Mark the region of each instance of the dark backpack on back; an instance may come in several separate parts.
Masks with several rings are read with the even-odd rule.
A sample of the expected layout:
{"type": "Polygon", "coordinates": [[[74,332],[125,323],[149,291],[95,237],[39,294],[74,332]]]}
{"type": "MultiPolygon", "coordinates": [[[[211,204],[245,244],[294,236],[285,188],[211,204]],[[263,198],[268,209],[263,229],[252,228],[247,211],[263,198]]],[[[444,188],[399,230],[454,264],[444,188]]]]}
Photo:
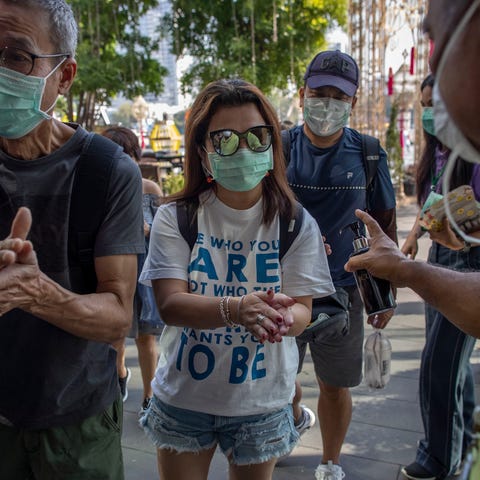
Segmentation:
{"type": "Polygon", "coordinates": [[[121,147],[102,136],[90,133],[77,164],[73,184],[70,210],[68,240],[68,258],[70,274],[71,287],[74,292],[82,294],[95,292],[97,285],[97,280],[94,263],[94,244],[98,231],[105,216],[108,190],[112,171],[118,151],[121,147]]]}
{"type": "MultiPolygon", "coordinates": [[[[77,293],[92,293],[96,291],[97,281],[94,264],[94,243],[99,228],[104,217],[109,183],[116,153],[121,147],[101,136],[90,133],[77,164],[74,176],[70,208],[68,240],[68,261],[70,272],[71,290],[77,293]]],[[[0,212],[4,218],[14,218],[16,210],[5,192],[0,187],[0,212]]],[[[9,232],[1,232],[4,237],[9,232]]]]}

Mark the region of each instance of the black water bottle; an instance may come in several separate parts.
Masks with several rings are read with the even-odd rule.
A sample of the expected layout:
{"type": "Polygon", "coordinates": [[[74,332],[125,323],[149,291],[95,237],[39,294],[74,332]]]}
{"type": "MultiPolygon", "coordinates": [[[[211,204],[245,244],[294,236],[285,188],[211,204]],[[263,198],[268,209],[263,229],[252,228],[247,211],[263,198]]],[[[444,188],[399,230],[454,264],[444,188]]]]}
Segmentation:
{"type": "MultiPolygon", "coordinates": [[[[373,276],[366,270],[361,269],[353,272],[367,315],[371,315],[381,313],[395,308],[396,304],[390,282],[373,276]]],[[[355,256],[367,252],[369,249],[368,239],[360,234],[360,222],[353,222],[347,226],[353,231],[354,235],[353,246],[355,251],[349,256],[355,256]]]]}

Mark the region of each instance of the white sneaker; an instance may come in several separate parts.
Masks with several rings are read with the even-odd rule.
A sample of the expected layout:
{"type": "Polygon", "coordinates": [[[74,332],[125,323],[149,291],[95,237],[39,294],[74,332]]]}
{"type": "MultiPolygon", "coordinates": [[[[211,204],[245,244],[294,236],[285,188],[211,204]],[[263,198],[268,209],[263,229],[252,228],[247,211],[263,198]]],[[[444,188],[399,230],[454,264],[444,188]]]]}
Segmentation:
{"type": "Polygon", "coordinates": [[[300,436],[301,436],[309,429],[315,424],[316,418],[314,412],[310,409],[304,405],[300,405],[302,412],[302,416],[298,424],[295,424],[295,427],[300,436]]]}
{"type": "Polygon", "coordinates": [[[332,463],[332,461],[328,461],[328,464],[319,464],[315,472],[315,476],[316,480],[342,480],[345,476],[345,474],[340,466],[332,463]]]}

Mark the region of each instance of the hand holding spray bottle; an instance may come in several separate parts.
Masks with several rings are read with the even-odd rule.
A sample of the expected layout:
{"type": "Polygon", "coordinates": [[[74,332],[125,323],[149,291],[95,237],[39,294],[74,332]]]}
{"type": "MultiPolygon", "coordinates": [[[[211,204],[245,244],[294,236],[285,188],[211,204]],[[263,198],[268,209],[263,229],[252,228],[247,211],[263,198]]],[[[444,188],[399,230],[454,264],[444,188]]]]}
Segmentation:
{"type": "MultiPolygon", "coordinates": [[[[390,381],[391,351],[391,344],[386,334],[381,329],[376,329],[366,340],[364,348],[364,374],[367,385],[372,388],[383,388],[390,381]]],[[[373,276],[366,270],[361,269],[353,273],[360,294],[365,307],[367,315],[374,315],[396,308],[396,303],[393,294],[390,282],[373,276]]],[[[353,231],[354,235],[353,245],[354,250],[350,256],[355,256],[367,252],[369,249],[368,239],[360,234],[360,225],[357,221],[346,226],[353,231]]]]}

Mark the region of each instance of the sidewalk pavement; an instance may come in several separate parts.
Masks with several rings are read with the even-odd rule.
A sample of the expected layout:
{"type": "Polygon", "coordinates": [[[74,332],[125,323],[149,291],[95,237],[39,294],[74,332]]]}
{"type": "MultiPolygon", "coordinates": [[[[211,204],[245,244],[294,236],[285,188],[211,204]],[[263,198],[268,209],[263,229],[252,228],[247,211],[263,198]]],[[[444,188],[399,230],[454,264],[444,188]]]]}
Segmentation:
{"type": "MultiPolygon", "coordinates": [[[[424,305],[420,297],[409,289],[399,289],[396,313],[386,330],[392,344],[391,380],[384,389],[374,391],[362,384],[352,389],[353,407],[353,418],[342,450],[341,463],[346,476],[344,480],[404,480],[400,467],[412,462],[415,458],[416,445],[423,432],[419,410],[418,381],[420,358],[424,340],[424,305]]],[[[129,384],[129,396],[124,406],[123,452],[125,464],[126,480],[158,480],[155,449],[139,427],[137,421],[142,398],[141,380],[136,348],[130,339],[127,343],[126,361],[132,372],[132,378],[129,384]]],[[[315,469],[321,459],[322,441],[318,424],[304,434],[299,444],[290,456],[278,463],[273,476],[273,480],[313,480],[315,469]]],[[[300,378],[303,389],[303,402],[315,412],[318,395],[318,388],[310,359],[307,355],[300,378]]],[[[398,235],[400,246],[414,223],[417,210],[414,202],[410,199],[398,208],[398,235]]],[[[223,455],[216,452],[210,471],[209,480],[226,480],[228,467],[223,455]]],[[[472,364],[475,372],[477,402],[480,397],[480,349],[477,345],[472,357],[472,364]]],[[[426,259],[430,242],[427,236],[419,240],[419,260],[426,259]]],[[[366,336],[372,328],[366,324],[366,336]]]]}

